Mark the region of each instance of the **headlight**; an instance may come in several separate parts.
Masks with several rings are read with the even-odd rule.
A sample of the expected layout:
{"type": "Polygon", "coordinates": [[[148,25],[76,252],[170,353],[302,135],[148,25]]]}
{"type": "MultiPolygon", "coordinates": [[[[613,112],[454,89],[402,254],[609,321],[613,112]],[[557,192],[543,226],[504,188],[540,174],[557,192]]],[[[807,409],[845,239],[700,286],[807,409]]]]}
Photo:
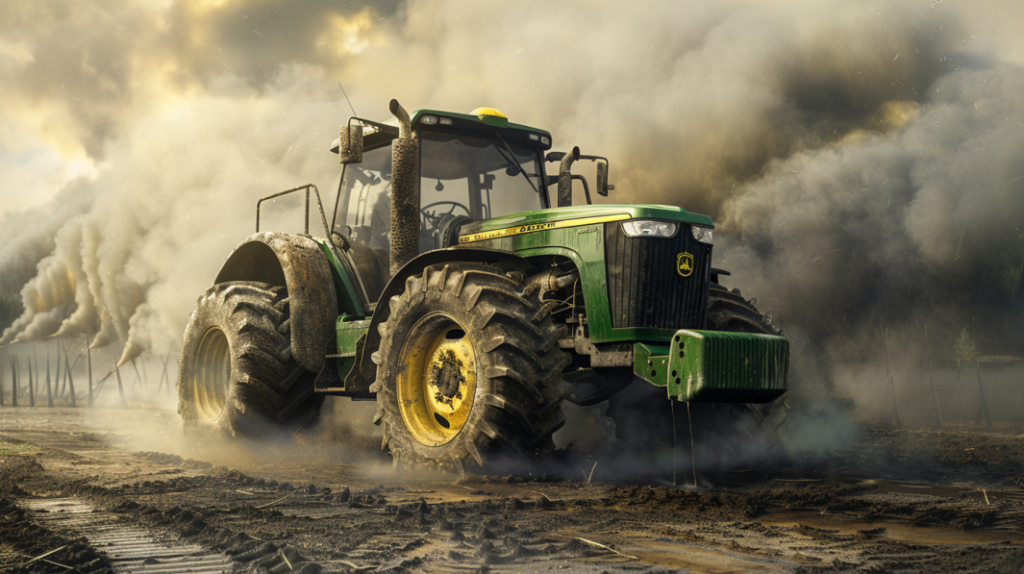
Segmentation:
{"type": "Polygon", "coordinates": [[[630,220],[622,223],[623,230],[628,237],[638,237],[643,236],[648,237],[671,238],[678,232],[678,223],[652,220],[630,220]]]}
{"type": "Polygon", "coordinates": [[[696,240],[703,243],[712,244],[712,229],[710,228],[694,225],[691,226],[693,236],[696,240]]]}

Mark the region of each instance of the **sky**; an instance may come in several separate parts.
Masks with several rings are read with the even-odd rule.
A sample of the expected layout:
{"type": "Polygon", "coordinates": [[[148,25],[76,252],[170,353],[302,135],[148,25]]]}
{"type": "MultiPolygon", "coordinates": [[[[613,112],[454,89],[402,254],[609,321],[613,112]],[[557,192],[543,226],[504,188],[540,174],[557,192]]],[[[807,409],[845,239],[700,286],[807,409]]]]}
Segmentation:
{"type": "Polygon", "coordinates": [[[556,148],[609,156],[615,203],[668,203],[711,215],[717,223],[715,265],[732,270],[731,281],[782,324],[796,345],[815,347],[837,361],[869,356],[880,323],[912,334],[929,321],[941,347],[973,321],[991,353],[1021,353],[1020,322],[1020,277],[1024,261],[1024,49],[1024,3],[1005,0],[780,1],[522,2],[427,1],[140,0],[11,1],[0,5],[0,283],[19,292],[27,311],[0,338],[0,344],[54,334],[88,333],[95,346],[118,345],[128,355],[175,346],[194,303],[234,245],[251,232],[257,197],[311,181],[324,191],[335,187],[340,167],[327,148],[351,113],[339,83],[361,116],[388,119],[387,102],[396,97],[407,107],[463,111],[486,105],[553,133],[556,148]]]}

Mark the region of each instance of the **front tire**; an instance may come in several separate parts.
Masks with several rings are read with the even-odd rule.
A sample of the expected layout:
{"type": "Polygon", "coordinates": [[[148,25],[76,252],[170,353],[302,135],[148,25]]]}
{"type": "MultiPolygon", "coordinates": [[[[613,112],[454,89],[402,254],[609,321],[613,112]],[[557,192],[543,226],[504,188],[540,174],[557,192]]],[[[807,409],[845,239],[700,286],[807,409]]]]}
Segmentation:
{"type": "Polygon", "coordinates": [[[407,279],[404,293],[391,299],[389,319],[380,325],[381,345],[373,357],[378,366],[377,379],[371,389],[376,392],[378,409],[374,423],[384,426],[382,447],[390,451],[396,466],[434,468],[446,472],[460,473],[468,465],[481,465],[505,455],[540,458],[554,449],[551,435],[565,423],[560,404],[569,395],[560,377],[570,358],[557,344],[565,329],[553,323],[548,304],[542,303],[535,292],[497,268],[477,264],[451,263],[427,267],[422,274],[407,279]]]}
{"type": "MultiPolygon", "coordinates": [[[[730,291],[720,287],[712,287],[709,296],[708,328],[713,330],[757,334],[781,335],[782,331],[772,324],[771,317],[763,315],[755,306],[755,302],[745,299],[737,289],[730,291]]],[[[787,418],[784,395],[768,403],[736,405],[738,411],[731,414],[736,436],[750,438],[751,444],[756,446],[745,450],[763,455],[773,448],[779,441],[778,430],[787,418]]]]}
{"type": "Polygon", "coordinates": [[[306,426],[317,418],[324,397],[315,394],[313,388],[314,374],[301,367],[292,356],[290,342],[289,299],[285,288],[256,282],[233,282],[214,285],[199,298],[185,333],[179,364],[179,410],[186,430],[203,435],[224,434],[237,437],[262,438],[278,433],[289,433],[306,426]]]}

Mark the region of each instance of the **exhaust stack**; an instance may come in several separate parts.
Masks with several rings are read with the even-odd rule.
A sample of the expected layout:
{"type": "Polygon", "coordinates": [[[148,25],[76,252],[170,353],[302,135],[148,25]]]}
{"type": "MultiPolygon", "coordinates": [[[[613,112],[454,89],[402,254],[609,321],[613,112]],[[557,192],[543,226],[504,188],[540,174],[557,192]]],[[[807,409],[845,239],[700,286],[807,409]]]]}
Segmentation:
{"type": "Polygon", "coordinates": [[[399,137],[392,142],[392,178],[390,240],[390,273],[393,277],[400,268],[417,255],[419,250],[420,204],[419,152],[420,142],[413,137],[410,116],[397,100],[392,99],[390,103],[390,111],[399,120],[399,137]]]}
{"type": "Polygon", "coordinates": [[[571,167],[574,162],[580,158],[580,151],[578,145],[561,158],[558,180],[558,184],[557,207],[568,207],[572,205],[572,178],[571,167]]]}

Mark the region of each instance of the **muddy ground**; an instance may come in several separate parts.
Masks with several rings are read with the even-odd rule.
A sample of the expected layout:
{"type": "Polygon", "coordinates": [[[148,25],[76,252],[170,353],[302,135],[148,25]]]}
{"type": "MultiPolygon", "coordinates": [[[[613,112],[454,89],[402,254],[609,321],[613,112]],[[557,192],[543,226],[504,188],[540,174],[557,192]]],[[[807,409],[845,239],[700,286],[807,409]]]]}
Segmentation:
{"type": "Polygon", "coordinates": [[[899,429],[883,425],[861,425],[836,448],[813,454],[782,444],[768,460],[727,471],[701,471],[694,489],[690,465],[678,460],[676,478],[665,472],[622,478],[628,460],[579,456],[552,471],[464,477],[426,476],[395,472],[371,444],[355,444],[325,430],[296,441],[256,445],[202,445],[183,437],[174,410],[137,404],[128,409],[0,408],[0,572],[515,572],[1020,572],[1024,545],[1024,424],[1000,425],[990,430],[975,425],[948,425],[940,429],[899,429]]]}

